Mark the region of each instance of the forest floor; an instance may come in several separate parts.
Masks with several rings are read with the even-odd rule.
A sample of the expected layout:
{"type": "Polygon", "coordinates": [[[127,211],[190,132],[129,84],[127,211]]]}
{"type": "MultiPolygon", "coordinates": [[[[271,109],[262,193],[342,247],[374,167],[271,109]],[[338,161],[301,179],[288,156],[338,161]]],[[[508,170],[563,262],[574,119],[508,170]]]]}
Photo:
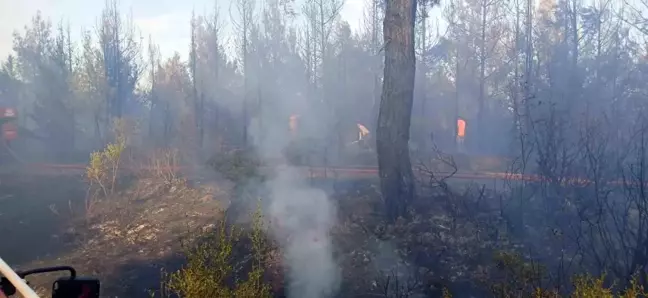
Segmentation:
{"type": "MultiPolygon", "coordinates": [[[[126,191],[107,200],[95,202],[89,206],[86,200],[86,184],[80,177],[68,176],[32,176],[28,177],[12,177],[1,180],[0,187],[0,256],[15,269],[21,270],[46,266],[67,265],[75,267],[80,276],[91,276],[100,278],[102,283],[102,297],[150,297],[146,290],[159,288],[160,269],[174,270],[182,264],[175,254],[182,250],[182,243],[197,231],[210,228],[226,206],[229,197],[226,182],[206,185],[164,185],[156,181],[141,179],[126,191]]],[[[44,274],[27,279],[41,294],[49,293],[51,285],[60,274],[44,274]]]]}
{"type": "MultiPolygon", "coordinates": [[[[86,202],[87,184],[81,177],[67,175],[45,176],[0,176],[0,256],[17,270],[46,266],[65,265],[74,266],[80,276],[100,277],[102,284],[102,297],[151,297],[150,291],[160,288],[161,271],[172,272],[183,266],[183,244],[202,232],[211,230],[228,207],[233,196],[233,183],[222,180],[208,182],[163,183],[154,179],[136,179],[122,191],[106,199],[94,202],[86,202]]],[[[386,225],[380,211],[382,205],[375,180],[365,178],[357,181],[346,179],[340,180],[331,188],[331,181],[325,181],[316,187],[325,189],[338,206],[338,222],[332,232],[336,258],[342,270],[341,297],[401,297],[404,292],[438,296],[443,286],[463,290],[473,287],[464,285],[464,280],[473,278],[470,272],[478,272],[475,259],[481,258],[479,250],[491,245],[478,236],[483,232],[473,223],[456,223],[448,216],[443,195],[426,196],[415,203],[417,211],[412,220],[391,226],[386,225]]],[[[47,295],[57,274],[44,274],[27,279],[40,292],[47,295]]]]}

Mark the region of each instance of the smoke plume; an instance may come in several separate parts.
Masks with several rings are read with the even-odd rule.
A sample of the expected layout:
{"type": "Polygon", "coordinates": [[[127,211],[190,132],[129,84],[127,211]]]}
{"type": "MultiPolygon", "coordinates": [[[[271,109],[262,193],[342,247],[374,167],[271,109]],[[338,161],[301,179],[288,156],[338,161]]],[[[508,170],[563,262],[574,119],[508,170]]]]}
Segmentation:
{"type": "MultiPolygon", "coordinates": [[[[286,269],[286,279],[288,296],[296,298],[323,298],[332,296],[338,290],[340,271],[333,255],[333,245],[330,232],[336,221],[336,206],[323,191],[309,186],[298,169],[294,167],[284,165],[277,168],[271,179],[266,182],[266,186],[270,193],[266,206],[265,215],[270,218],[272,235],[279,244],[283,254],[283,262],[286,269]]],[[[283,153],[289,142],[288,133],[288,117],[284,121],[277,121],[273,123],[264,119],[264,127],[259,126],[257,121],[253,120],[250,126],[250,134],[253,138],[256,149],[262,159],[283,159],[283,153]]]]}

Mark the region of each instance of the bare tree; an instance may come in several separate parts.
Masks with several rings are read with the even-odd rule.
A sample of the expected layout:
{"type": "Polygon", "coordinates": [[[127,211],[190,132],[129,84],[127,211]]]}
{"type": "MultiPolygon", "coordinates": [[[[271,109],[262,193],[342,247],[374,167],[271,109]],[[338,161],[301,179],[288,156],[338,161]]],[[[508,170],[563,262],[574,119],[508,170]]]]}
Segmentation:
{"type": "Polygon", "coordinates": [[[370,125],[371,129],[375,129],[377,126],[377,116],[378,118],[380,104],[381,69],[383,65],[381,57],[383,48],[382,37],[382,24],[381,20],[384,14],[384,0],[372,0],[365,8],[364,18],[365,30],[370,36],[370,52],[373,57],[372,66],[373,77],[372,92],[373,96],[372,117],[370,125]]]}
{"type": "Polygon", "coordinates": [[[198,61],[197,54],[197,37],[198,21],[194,11],[192,14],[190,25],[190,60],[189,64],[191,77],[192,91],[192,98],[194,109],[193,115],[195,126],[197,129],[197,140],[199,148],[203,148],[204,136],[204,97],[201,92],[200,98],[198,91],[198,83],[199,77],[197,73],[197,65],[198,61]]]}
{"type": "Polygon", "coordinates": [[[305,27],[302,31],[302,40],[301,44],[302,50],[301,56],[305,64],[305,75],[309,83],[308,94],[308,98],[315,98],[318,83],[317,66],[320,59],[316,51],[317,37],[316,31],[317,25],[317,15],[313,5],[307,2],[303,4],[302,12],[305,17],[305,27]]]}
{"type": "MultiPolygon", "coordinates": [[[[249,63],[250,37],[252,31],[255,24],[255,0],[238,0],[232,3],[236,7],[239,17],[239,21],[233,21],[234,26],[238,32],[238,47],[244,79],[243,102],[242,101],[243,109],[242,108],[243,115],[243,144],[247,146],[248,138],[249,112],[250,80],[250,67],[249,63]]],[[[230,8],[230,16],[232,20],[234,20],[231,13],[231,6],[230,8]]]]}
{"type": "MultiPolygon", "coordinates": [[[[165,138],[167,133],[164,134],[162,139],[157,138],[157,134],[156,125],[161,115],[166,114],[166,110],[165,103],[162,103],[159,99],[158,80],[157,80],[159,69],[160,71],[159,51],[158,47],[154,44],[152,38],[149,37],[148,51],[149,65],[149,74],[151,87],[148,99],[151,105],[151,110],[149,114],[149,137],[157,143],[162,144],[166,142],[165,138]]],[[[165,123],[161,126],[166,127],[165,123]]],[[[167,132],[166,128],[164,132],[167,132]]]]}

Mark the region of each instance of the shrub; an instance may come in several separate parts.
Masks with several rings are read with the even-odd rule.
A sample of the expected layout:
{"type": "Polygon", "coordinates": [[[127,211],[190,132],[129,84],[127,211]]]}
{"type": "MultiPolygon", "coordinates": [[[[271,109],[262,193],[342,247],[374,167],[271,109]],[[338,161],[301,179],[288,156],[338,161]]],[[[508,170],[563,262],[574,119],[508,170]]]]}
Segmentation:
{"type": "Polygon", "coordinates": [[[89,164],[86,168],[86,178],[87,178],[91,188],[96,184],[99,189],[107,196],[108,192],[105,184],[108,180],[107,165],[106,167],[103,151],[91,152],[89,164]]]}
{"type": "Polygon", "coordinates": [[[86,176],[91,184],[95,183],[100,186],[106,196],[114,192],[117,177],[120,166],[122,154],[125,148],[125,143],[119,140],[115,142],[107,144],[103,150],[94,152],[91,152],[89,164],[86,168],[86,176]]]}
{"type": "Polygon", "coordinates": [[[179,270],[168,275],[163,276],[166,280],[163,293],[172,293],[180,297],[189,298],[218,297],[271,297],[270,286],[264,280],[264,263],[267,245],[263,232],[262,216],[259,209],[254,215],[254,219],[251,231],[245,232],[241,229],[234,226],[228,227],[225,220],[220,220],[214,235],[210,235],[200,240],[187,249],[186,254],[187,262],[185,266],[179,270]],[[238,252],[245,252],[246,256],[240,258],[238,252]],[[248,264],[239,262],[239,259],[249,260],[248,264]],[[240,246],[249,241],[249,248],[240,246]],[[245,275],[244,279],[239,277],[245,275]]]}
{"type": "MultiPolygon", "coordinates": [[[[525,261],[518,253],[499,252],[495,257],[497,268],[500,273],[504,273],[505,282],[493,282],[491,289],[495,297],[522,297],[545,298],[558,298],[562,297],[557,289],[546,289],[541,286],[544,273],[544,268],[525,261]]],[[[643,286],[639,285],[636,275],[630,282],[627,287],[620,289],[615,289],[614,285],[608,286],[605,285],[605,275],[599,277],[595,277],[589,274],[581,274],[574,276],[572,282],[572,289],[570,294],[565,297],[582,298],[631,298],[648,297],[648,292],[645,291],[643,286]]]]}
{"type": "Polygon", "coordinates": [[[91,185],[96,184],[103,192],[105,196],[111,195],[114,191],[118,173],[120,166],[122,155],[126,147],[127,139],[124,129],[123,119],[114,119],[114,132],[115,138],[113,142],[108,143],[104,149],[100,151],[91,152],[89,164],[86,168],[86,175],[91,185]]]}
{"type": "Polygon", "coordinates": [[[145,163],[138,173],[141,178],[152,178],[167,185],[172,185],[179,180],[177,173],[180,163],[179,152],[175,149],[160,149],[154,151],[147,155],[145,163]]]}
{"type": "Polygon", "coordinates": [[[123,153],[126,147],[127,139],[119,118],[114,121],[115,136],[115,140],[107,145],[103,150],[90,153],[90,159],[85,171],[85,175],[89,184],[86,199],[86,213],[90,213],[95,202],[98,198],[100,193],[106,198],[114,193],[119,172],[123,153]]]}

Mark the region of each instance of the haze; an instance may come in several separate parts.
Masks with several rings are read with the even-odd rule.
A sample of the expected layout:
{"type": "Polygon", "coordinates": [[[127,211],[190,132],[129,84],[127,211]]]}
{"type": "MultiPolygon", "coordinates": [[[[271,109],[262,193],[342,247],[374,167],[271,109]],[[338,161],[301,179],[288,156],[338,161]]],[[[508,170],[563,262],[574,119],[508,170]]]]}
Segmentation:
{"type": "MultiPolygon", "coordinates": [[[[614,294],[648,285],[648,137],[648,18],[644,2],[557,0],[454,0],[444,1],[350,0],[114,1],[41,1],[0,3],[0,257],[19,269],[51,265],[74,265],[80,274],[100,277],[104,296],[149,297],[150,290],[160,297],[276,297],[309,298],[350,297],[475,297],[563,297],[585,292],[602,298],[608,286],[614,294]]],[[[31,283],[47,296],[50,276],[39,276],[31,283]]]]}

